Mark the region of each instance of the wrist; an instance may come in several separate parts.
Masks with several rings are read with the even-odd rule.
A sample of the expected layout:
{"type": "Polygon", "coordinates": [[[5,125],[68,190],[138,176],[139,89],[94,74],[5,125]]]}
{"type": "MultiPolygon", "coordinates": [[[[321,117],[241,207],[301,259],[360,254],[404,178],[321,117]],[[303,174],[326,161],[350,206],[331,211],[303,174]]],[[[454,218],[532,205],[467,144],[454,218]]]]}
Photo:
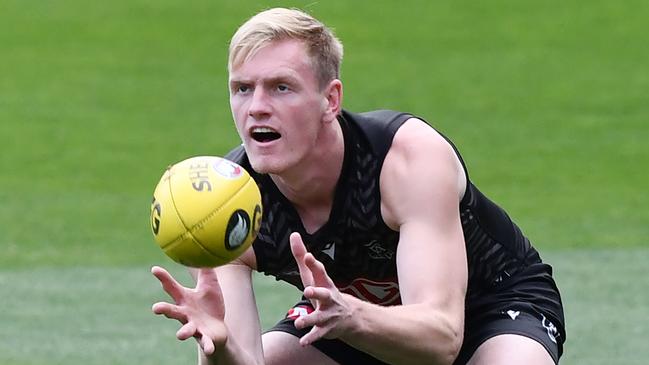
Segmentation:
{"type": "Polygon", "coordinates": [[[345,342],[348,342],[352,340],[363,333],[365,324],[363,318],[367,309],[366,306],[371,305],[371,304],[363,301],[349,294],[342,293],[344,299],[347,304],[348,312],[347,318],[345,320],[343,329],[338,337],[345,342]]]}

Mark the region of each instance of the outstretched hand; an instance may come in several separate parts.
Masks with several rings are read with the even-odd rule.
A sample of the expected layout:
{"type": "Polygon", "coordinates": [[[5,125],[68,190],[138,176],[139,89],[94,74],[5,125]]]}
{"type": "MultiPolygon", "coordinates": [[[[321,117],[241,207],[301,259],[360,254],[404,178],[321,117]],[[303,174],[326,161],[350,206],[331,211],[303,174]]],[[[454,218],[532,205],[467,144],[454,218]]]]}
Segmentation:
{"type": "Polygon", "coordinates": [[[328,275],[323,264],[315,259],[313,255],[307,251],[299,233],[292,233],[290,237],[290,244],[293,255],[297,263],[304,289],[304,296],[311,301],[315,311],[295,320],[295,326],[299,329],[313,326],[310,332],[300,339],[300,344],[306,346],[322,338],[337,338],[345,329],[352,314],[346,295],[342,294],[328,275]]]}
{"type": "Polygon", "coordinates": [[[224,304],[221,290],[216,273],[213,269],[199,269],[196,288],[188,288],[181,285],[162,267],[154,266],[151,270],[152,274],[159,280],[163,288],[171,297],[175,303],[157,302],[152,307],[152,311],[156,314],[165,316],[171,319],[175,319],[184,325],[175,333],[179,341],[194,337],[206,355],[211,355],[218,349],[224,346],[227,339],[227,332],[224,322],[224,304]]]}

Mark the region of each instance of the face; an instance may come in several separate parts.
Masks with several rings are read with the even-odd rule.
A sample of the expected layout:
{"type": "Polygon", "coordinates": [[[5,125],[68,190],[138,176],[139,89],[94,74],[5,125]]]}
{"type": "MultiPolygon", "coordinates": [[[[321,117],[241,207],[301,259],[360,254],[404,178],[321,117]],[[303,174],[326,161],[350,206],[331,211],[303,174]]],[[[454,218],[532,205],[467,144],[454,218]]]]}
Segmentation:
{"type": "Polygon", "coordinates": [[[286,40],[272,43],[262,48],[250,59],[230,71],[230,103],[236,126],[254,170],[261,173],[281,174],[291,168],[307,164],[316,145],[319,141],[323,126],[335,119],[335,114],[331,114],[329,86],[321,91],[303,44],[295,40],[286,40]]]}

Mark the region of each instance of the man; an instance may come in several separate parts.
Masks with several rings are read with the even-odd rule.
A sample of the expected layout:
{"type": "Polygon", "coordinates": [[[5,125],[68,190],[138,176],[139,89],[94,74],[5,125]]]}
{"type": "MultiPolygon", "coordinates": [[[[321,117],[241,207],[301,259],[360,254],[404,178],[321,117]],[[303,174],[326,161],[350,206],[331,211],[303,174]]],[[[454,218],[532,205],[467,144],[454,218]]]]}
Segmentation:
{"type": "Polygon", "coordinates": [[[503,210],[487,199],[470,181],[463,163],[451,143],[420,119],[408,114],[386,111],[356,114],[341,110],[343,88],[338,76],[343,47],[330,30],[312,17],[298,10],[272,9],[259,13],[241,26],[231,41],[229,60],[230,105],[243,145],[226,156],[250,171],[262,193],[264,217],[254,246],[233,262],[218,268],[196,270],[197,288],[184,288],[159,266],[151,270],[176,303],[156,302],[152,311],[182,322],[177,338],[197,338],[201,364],[557,364],[565,337],[561,300],[548,265],[541,262],[537,252],[503,210]],[[302,299],[277,326],[262,335],[251,285],[251,270],[257,270],[293,284],[304,292],[302,299]]]}

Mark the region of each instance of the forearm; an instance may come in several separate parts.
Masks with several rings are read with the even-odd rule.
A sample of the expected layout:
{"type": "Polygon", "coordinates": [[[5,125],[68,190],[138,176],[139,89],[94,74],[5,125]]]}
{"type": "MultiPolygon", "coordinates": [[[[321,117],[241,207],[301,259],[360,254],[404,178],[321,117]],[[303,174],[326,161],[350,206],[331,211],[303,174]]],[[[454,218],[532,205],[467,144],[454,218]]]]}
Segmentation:
{"type": "Polygon", "coordinates": [[[345,295],[351,307],[353,312],[346,330],[341,334],[340,339],[354,347],[388,363],[395,364],[451,364],[457,355],[463,339],[463,324],[448,318],[428,304],[414,304],[399,306],[384,307],[365,302],[351,296],[345,295]]]}

